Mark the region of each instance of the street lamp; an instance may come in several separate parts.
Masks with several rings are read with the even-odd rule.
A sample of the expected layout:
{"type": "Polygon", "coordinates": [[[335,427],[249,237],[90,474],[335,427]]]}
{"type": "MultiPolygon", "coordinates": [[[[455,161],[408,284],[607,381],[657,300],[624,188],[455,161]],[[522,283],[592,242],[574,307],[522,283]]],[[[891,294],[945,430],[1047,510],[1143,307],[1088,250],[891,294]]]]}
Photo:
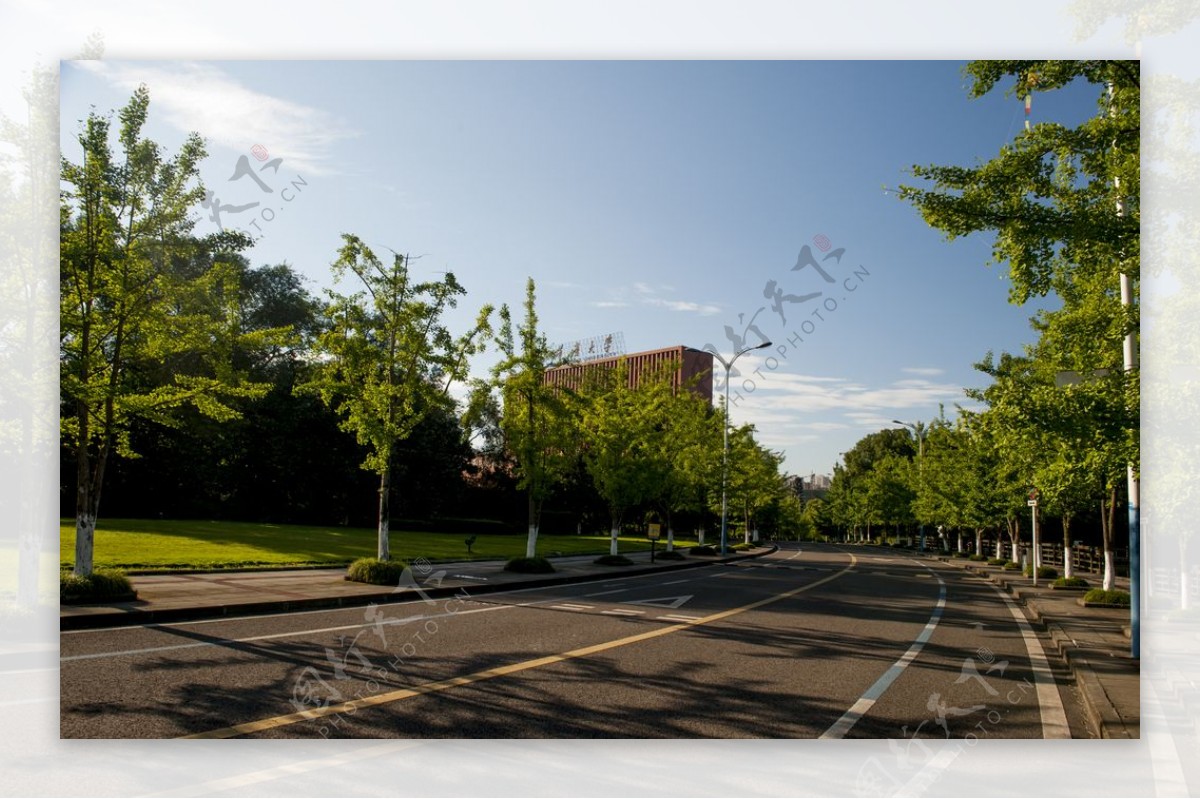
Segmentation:
{"type": "MultiPolygon", "coordinates": [[[[923,441],[925,429],[921,422],[913,423],[909,423],[893,419],[893,423],[905,427],[910,428],[914,431],[918,444],[918,462],[919,482],[923,482],[923,441]]],[[[919,553],[925,553],[925,530],[924,523],[921,521],[919,531],[919,553]]]]}
{"type": "Polygon", "coordinates": [[[728,460],[729,445],[728,441],[729,419],[729,382],[730,372],[734,363],[742,354],[771,346],[772,342],[765,341],[760,344],[752,347],[748,347],[735,353],[728,362],[716,352],[712,353],[725,369],[725,397],[723,435],[722,494],[721,530],[720,535],[720,552],[722,556],[727,555],[727,494],[728,460]]]}

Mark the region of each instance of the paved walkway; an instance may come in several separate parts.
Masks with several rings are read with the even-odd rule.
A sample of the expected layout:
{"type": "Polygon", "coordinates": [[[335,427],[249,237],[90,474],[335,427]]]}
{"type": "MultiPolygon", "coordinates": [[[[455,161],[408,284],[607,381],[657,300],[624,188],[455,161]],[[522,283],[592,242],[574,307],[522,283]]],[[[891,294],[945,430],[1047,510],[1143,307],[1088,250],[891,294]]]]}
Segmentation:
{"type": "MultiPolygon", "coordinates": [[[[621,567],[595,565],[593,556],[553,558],[556,572],[550,575],[518,574],[502,571],[503,562],[489,561],[429,564],[418,561],[412,569],[412,587],[401,589],[384,588],[346,581],[344,568],[130,576],[139,596],[136,601],[61,607],[59,628],[63,630],[168,622],[293,610],[360,606],[397,600],[400,591],[416,596],[418,589],[427,596],[476,595],[507,589],[548,586],[645,572],[692,568],[723,560],[718,557],[686,556],[684,560],[649,562],[649,553],[628,554],[634,565],[621,567]]],[[[1128,609],[1084,608],[1079,602],[1083,592],[1052,590],[1044,579],[1036,588],[1029,579],[963,558],[941,559],[990,579],[1022,606],[1033,624],[1046,631],[1073,674],[1095,729],[1105,738],[1140,738],[1140,663],[1131,657],[1128,609]]],[[[726,562],[758,556],[772,550],[763,548],[726,557],[726,562]]],[[[1128,589],[1128,581],[1118,580],[1118,587],[1128,589]]]]}

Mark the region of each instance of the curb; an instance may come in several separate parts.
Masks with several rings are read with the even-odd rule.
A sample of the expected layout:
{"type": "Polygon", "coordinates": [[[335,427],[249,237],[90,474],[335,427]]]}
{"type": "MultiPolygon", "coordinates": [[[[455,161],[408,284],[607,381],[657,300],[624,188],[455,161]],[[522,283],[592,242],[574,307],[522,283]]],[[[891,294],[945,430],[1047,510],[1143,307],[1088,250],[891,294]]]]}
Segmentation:
{"type": "MultiPolygon", "coordinates": [[[[133,609],[90,614],[59,616],[59,631],[68,631],[246,616],[293,611],[349,608],[408,601],[414,597],[445,598],[461,595],[472,596],[519,589],[542,588],[590,581],[607,577],[602,573],[540,578],[492,584],[463,584],[425,589],[397,589],[357,595],[269,601],[149,610],[133,609]]],[[[763,552],[714,558],[697,561],[629,567],[612,571],[611,575],[636,575],[681,570],[760,557],[776,552],[778,547],[773,545],[763,552]]]]}
{"type": "Polygon", "coordinates": [[[1054,650],[1070,671],[1083,699],[1083,708],[1090,724],[1105,739],[1137,740],[1141,736],[1131,734],[1129,728],[1117,713],[1095,671],[1088,652],[1079,647],[1057,624],[1047,621],[1036,604],[1029,601],[1030,597],[1022,594],[1020,589],[1025,586],[1015,586],[1003,574],[996,574],[984,569],[968,566],[967,570],[997,585],[1016,600],[1029,620],[1048,634],[1054,646],[1054,650]]]}

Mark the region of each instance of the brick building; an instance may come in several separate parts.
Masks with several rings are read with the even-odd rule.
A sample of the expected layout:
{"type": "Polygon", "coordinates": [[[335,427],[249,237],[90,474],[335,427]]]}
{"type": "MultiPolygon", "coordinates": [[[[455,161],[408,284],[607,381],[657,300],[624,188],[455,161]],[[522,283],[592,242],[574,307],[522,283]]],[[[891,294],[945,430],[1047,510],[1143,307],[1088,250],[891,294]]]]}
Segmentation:
{"type": "Polygon", "coordinates": [[[583,362],[564,365],[547,370],[545,377],[547,384],[578,388],[584,374],[593,369],[613,368],[622,360],[627,364],[629,384],[634,387],[646,376],[656,374],[672,363],[676,365],[670,377],[672,388],[677,391],[682,386],[687,386],[700,397],[711,404],[713,385],[713,357],[711,353],[680,345],[655,350],[601,358],[583,362]]]}

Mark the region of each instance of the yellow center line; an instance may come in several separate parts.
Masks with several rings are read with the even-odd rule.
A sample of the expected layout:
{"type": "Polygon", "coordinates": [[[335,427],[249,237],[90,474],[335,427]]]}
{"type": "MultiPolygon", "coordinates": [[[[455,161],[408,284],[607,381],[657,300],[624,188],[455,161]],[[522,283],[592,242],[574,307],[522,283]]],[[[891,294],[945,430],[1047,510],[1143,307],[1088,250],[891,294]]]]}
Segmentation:
{"type": "Polygon", "coordinates": [[[837,579],[854,569],[858,558],[849,552],[851,560],[850,564],[832,575],[777,595],[691,621],[683,622],[626,637],[531,660],[485,670],[471,674],[360,698],[349,701],[240,724],[180,737],[184,739],[204,739],[227,738],[251,734],[333,715],[352,714],[363,708],[388,704],[423,695],[437,693],[467,685],[571,660],[667,635],[679,631],[713,623],[752,610],[787,599],[837,579]]]}

